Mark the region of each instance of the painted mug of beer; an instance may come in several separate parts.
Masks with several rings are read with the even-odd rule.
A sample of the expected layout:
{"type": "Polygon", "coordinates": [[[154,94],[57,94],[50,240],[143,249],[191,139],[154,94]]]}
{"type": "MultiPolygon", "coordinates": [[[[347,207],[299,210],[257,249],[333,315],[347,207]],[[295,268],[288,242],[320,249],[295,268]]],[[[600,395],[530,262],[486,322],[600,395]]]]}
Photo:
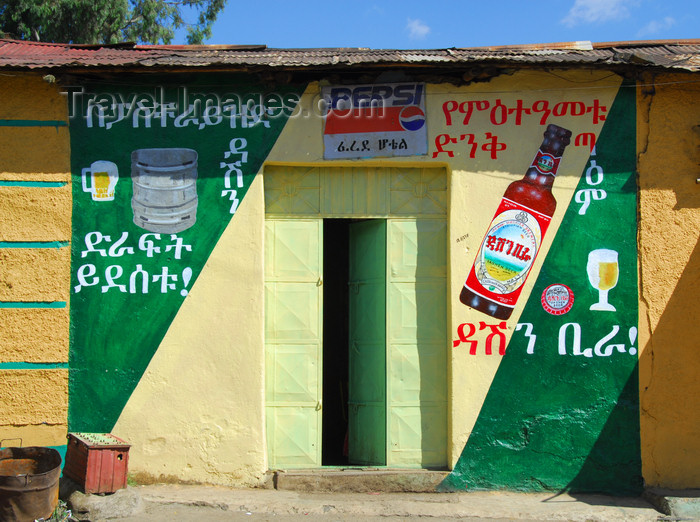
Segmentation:
{"type": "Polygon", "coordinates": [[[118,169],[115,163],[108,161],[100,160],[92,163],[90,167],[82,168],[82,183],[83,191],[91,193],[93,201],[114,201],[115,189],[119,178],[118,169]]]}

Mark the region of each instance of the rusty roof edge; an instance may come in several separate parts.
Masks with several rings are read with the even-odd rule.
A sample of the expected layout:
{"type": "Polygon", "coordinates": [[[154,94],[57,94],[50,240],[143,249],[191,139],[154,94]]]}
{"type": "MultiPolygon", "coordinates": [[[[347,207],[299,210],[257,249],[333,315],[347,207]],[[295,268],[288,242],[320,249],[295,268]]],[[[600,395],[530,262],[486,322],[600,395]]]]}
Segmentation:
{"type": "MultiPolygon", "coordinates": [[[[132,49],[136,48],[136,42],[119,42],[121,43],[107,44],[80,44],[72,43],[66,44],[68,48],[73,49],[88,49],[86,50],[94,49],[96,50],[101,48],[120,49],[132,49]]],[[[55,44],[48,44],[51,45],[57,45],[55,44]]]]}
{"type": "Polygon", "coordinates": [[[700,39],[668,39],[664,40],[653,40],[631,41],[618,41],[593,43],[593,49],[600,49],[618,47],[647,47],[654,46],[677,45],[700,45],[700,39]]]}
{"type": "MultiPolygon", "coordinates": [[[[415,68],[458,67],[473,64],[489,64],[500,67],[514,66],[514,60],[499,58],[473,59],[466,62],[459,62],[448,60],[439,63],[433,62],[421,62],[405,63],[393,61],[389,63],[376,61],[368,62],[356,62],[340,61],[335,63],[315,64],[269,64],[212,62],[199,64],[164,63],[152,58],[145,58],[128,63],[114,64],[87,64],[75,61],[58,64],[37,63],[5,66],[0,61],[0,69],[30,70],[50,72],[54,71],[91,72],[107,72],[115,70],[129,70],[133,72],[156,72],[161,73],[176,70],[183,72],[195,70],[214,70],[243,71],[273,69],[290,71],[319,70],[331,70],[339,66],[344,70],[373,68],[390,66],[395,67],[409,66],[415,68]]],[[[521,67],[555,66],[562,69],[567,69],[577,66],[598,68],[603,67],[612,67],[657,68],[676,71],[699,72],[698,68],[681,60],[670,64],[658,64],[644,60],[627,60],[611,57],[601,57],[594,60],[583,62],[540,62],[536,63],[524,62],[516,62],[521,67]]]]}
{"type": "Polygon", "coordinates": [[[19,44],[24,44],[44,46],[53,46],[68,47],[72,44],[62,43],[56,43],[39,41],[25,40],[21,40],[9,38],[0,38],[0,42],[19,44]]]}
{"type": "Polygon", "coordinates": [[[203,51],[216,51],[221,50],[244,51],[255,51],[268,50],[267,45],[263,44],[220,45],[218,44],[214,45],[205,44],[203,45],[164,45],[138,44],[133,46],[135,50],[156,50],[179,51],[194,51],[198,52],[203,51]]]}
{"type": "Polygon", "coordinates": [[[97,50],[102,48],[109,49],[161,50],[170,51],[178,51],[182,50],[189,51],[218,50],[243,50],[250,51],[267,49],[267,45],[261,44],[217,45],[194,45],[140,44],[133,42],[120,42],[111,44],[97,43],[90,44],[55,42],[50,42],[27,40],[21,40],[6,38],[0,38],[0,42],[28,45],[61,47],[69,49],[83,49],[88,50],[93,49],[97,50]]]}
{"type": "Polygon", "coordinates": [[[523,44],[511,45],[489,46],[462,48],[457,49],[463,51],[475,50],[508,51],[551,50],[593,50],[594,46],[590,41],[574,41],[570,42],[543,43],[535,44],[523,44]]]}
{"type": "Polygon", "coordinates": [[[208,45],[180,46],[117,44],[109,46],[37,42],[0,39],[0,62],[0,68],[35,69],[137,69],[141,68],[166,71],[174,67],[205,69],[224,67],[235,69],[250,67],[298,70],[332,67],[355,68],[382,66],[391,67],[447,67],[478,63],[502,66],[517,65],[570,67],[575,66],[619,66],[671,69],[700,72],[699,53],[700,39],[611,42],[593,44],[587,41],[493,47],[422,49],[391,49],[375,50],[364,48],[275,49],[262,45],[208,45]]]}
{"type": "Polygon", "coordinates": [[[602,42],[580,41],[508,45],[456,48],[461,51],[478,50],[506,51],[510,50],[517,51],[542,50],[597,50],[613,48],[630,47],[643,47],[673,45],[700,45],[700,39],[666,39],[664,40],[639,40],[602,42]]]}

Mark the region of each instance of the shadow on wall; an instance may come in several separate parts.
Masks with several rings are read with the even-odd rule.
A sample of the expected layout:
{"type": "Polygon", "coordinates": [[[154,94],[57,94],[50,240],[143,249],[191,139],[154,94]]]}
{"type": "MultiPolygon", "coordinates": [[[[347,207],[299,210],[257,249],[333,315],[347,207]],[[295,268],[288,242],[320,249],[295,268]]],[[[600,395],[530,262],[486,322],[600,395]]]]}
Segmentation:
{"type": "MultiPolygon", "coordinates": [[[[700,410],[697,406],[700,401],[700,385],[697,377],[700,366],[700,351],[697,340],[699,334],[697,297],[700,293],[700,242],[696,241],[696,245],[657,324],[653,329],[652,337],[641,353],[639,362],[641,387],[640,392],[642,453],[643,470],[646,485],[677,489],[696,488],[700,486],[700,410]]],[[[646,279],[642,270],[642,282],[646,279]]]]}
{"type": "MultiPolygon", "coordinates": [[[[600,493],[617,496],[639,496],[643,490],[640,455],[638,387],[637,368],[635,364],[618,396],[600,400],[583,400],[590,403],[590,412],[578,405],[566,413],[555,407],[546,412],[524,414],[516,409],[507,408],[495,414],[492,409],[486,418],[481,418],[484,429],[473,433],[455,469],[437,489],[442,491],[479,490],[498,489],[532,491],[558,491],[551,500],[564,493],[577,494],[600,493]],[[599,431],[597,427],[607,404],[613,404],[599,431]],[[597,432],[595,441],[588,447],[586,440],[597,432]],[[578,456],[577,451],[590,447],[587,454],[578,456]]],[[[553,398],[545,391],[540,391],[534,403],[553,398]]],[[[498,402],[516,399],[506,390],[498,398],[498,402]]]]}
{"type": "Polygon", "coordinates": [[[639,429],[633,429],[639,426],[638,372],[635,366],[600,434],[585,460],[579,472],[564,490],[579,493],[594,493],[598,492],[617,495],[640,495],[643,490],[643,483],[640,456],[640,444],[639,429]],[[615,455],[617,465],[611,466],[611,454],[615,455]]]}

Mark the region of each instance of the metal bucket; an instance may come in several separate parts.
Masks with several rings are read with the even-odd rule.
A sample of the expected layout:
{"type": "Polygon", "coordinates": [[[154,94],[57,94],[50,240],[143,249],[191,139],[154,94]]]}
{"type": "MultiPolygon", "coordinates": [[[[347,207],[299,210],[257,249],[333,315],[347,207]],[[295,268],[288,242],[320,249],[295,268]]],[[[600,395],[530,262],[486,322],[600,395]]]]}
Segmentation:
{"type": "Polygon", "coordinates": [[[55,449],[40,447],[11,447],[0,450],[0,520],[10,522],[18,522],[31,521],[42,518],[49,518],[58,504],[59,486],[59,479],[61,472],[61,456],[55,449]]]}
{"type": "Polygon", "coordinates": [[[197,152],[191,149],[179,148],[156,148],[152,149],[139,149],[132,152],[131,172],[133,187],[132,207],[134,224],[155,233],[176,233],[187,229],[195,224],[198,201],[196,185],[197,175],[197,152]]]}

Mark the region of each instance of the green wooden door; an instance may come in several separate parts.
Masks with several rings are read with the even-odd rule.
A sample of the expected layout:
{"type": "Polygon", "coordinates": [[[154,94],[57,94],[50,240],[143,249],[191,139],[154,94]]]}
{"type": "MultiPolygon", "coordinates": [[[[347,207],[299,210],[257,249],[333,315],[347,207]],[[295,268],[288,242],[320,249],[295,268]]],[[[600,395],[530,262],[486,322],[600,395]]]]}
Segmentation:
{"type": "Polygon", "coordinates": [[[351,224],[349,234],[349,391],[348,411],[349,425],[348,449],[350,463],[360,465],[386,465],[386,247],[386,220],[368,220],[351,224]]]}
{"type": "Polygon", "coordinates": [[[387,227],[388,272],[387,291],[387,392],[388,438],[387,465],[395,467],[445,467],[447,463],[447,354],[446,237],[447,227],[444,219],[389,219],[387,227]]]}
{"type": "Polygon", "coordinates": [[[286,467],[317,467],[321,465],[322,331],[322,273],[323,261],[322,219],[268,219],[265,224],[265,326],[266,368],[266,423],[269,465],[271,469],[286,467]]]}

